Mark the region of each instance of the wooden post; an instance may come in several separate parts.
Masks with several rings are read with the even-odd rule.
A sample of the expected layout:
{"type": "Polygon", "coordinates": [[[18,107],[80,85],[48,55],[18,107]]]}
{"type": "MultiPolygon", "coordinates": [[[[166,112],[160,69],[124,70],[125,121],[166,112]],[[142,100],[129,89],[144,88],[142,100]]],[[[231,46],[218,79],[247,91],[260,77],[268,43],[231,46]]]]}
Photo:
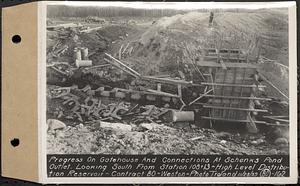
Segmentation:
{"type": "Polygon", "coordinates": [[[119,50],[119,60],[121,60],[122,56],[122,52],[123,44],[122,44],[119,50]]]}
{"type": "Polygon", "coordinates": [[[161,83],[158,83],[157,86],[157,91],[161,91],[161,83]]]}
{"type": "Polygon", "coordinates": [[[258,131],[258,130],[256,126],[255,122],[252,118],[250,114],[250,112],[248,112],[247,115],[247,120],[249,120],[249,123],[248,121],[246,125],[248,132],[253,133],[257,133],[258,131]]]}
{"type": "Polygon", "coordinates": [[[178,89],[178,96],[181,97],[182,97],[182,85],[180,84],[179,83],[177,87],[178,89]]]}

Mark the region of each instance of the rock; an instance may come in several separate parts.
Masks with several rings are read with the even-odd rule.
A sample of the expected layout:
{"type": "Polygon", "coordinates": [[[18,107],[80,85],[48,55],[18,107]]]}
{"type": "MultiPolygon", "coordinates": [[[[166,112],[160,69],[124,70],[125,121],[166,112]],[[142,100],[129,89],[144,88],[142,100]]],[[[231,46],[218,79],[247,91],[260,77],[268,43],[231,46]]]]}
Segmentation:
{"type": "Polygon", "coordinates": [[[272,155],[276,155],[278,153],[276,149],[272,149],[268,152],[272,155]]]}
{"type": "Polygon", "coordinates": [[[120,149],[116,149],[115,152],[115,154],[120,154],[121,152],[121,150],[120,149]]]}
{"type": "Polygon", "coordinates": [[[101,128],[115,130],[130,131],[132,131],[132,126],[130,125],[119,123],[111,123],[102,121],[100,122],[99,120],[99,127],[101,128]]]}
{"type": "Polygon", "coordinates": [[[276,144],[274,145],[287,145],[288,144],[288,140],[285,138],[277,138],[274,143],[276,144]]]}
{"type": "Polygon", "coordinates": [[[276,128],[273,132],[272,135],[276,138],[281,138],[282,136],[282,130],[280,128],[276,128]]]}
{"type": "Polygon", "coordinates": [[[78,126],[77,124],[77,128],[83,128],[84,126],[81,122],[78,126]]]}
{"type": "Polygon", "coordinates": [[[255,139],[254,141],[249,142],[253,145],[258,145],[258,143],[255,139]]]}
{"type": "Polygon", "coordinates": [[[140,130],[141,129],[143,130],[141,131],[150,130],[154,129],[154,126],[150,123],[141,123],[139,126],[140,130]]]}
{"type": "Polygon", "coordinates": [[[260,139],[257,140],[257,143],[258,145],[264,143],[265,141],[265,140],[260,138],[260,139]]]}
{"type": "Polygon", "coordinates": [[[54,119],[48,119],[47,122],[48,127],[48,131],[62,130],[66,128],[66,127],[65,123],[62,122],[58,120],[54,119]]]}
{"type": "Polygon", "coordinates": [[[193,124],[192,124],[189,126],[193,129],[197,129],[197,126],[193,124]]]}
{"type": "Polygon", "coordinates": [[[181,129],[190,127],[190,126],[188,122],[174,122],[172,123],[174,128],[181,129]]]}
{"type": "Polygon", "coordinates": [[[249,147],[244,144],[239,145],[243,148],[247,148],[249,147]]]}
{"type": "Polygon", "coordinates": [[[204,132],[212,133],[216,133],[217,132],[213,129],[204,129],[204,132]]]}
{"type": "Polygon", "coordinates": [[[221,140],[220,143],[222,144],[226,144],[227,141],[225,140],[221,140]]]}
{"type": "Polygon", "coordinates": [[[201,139],[204,139],[206,137],[204,136],[200,136],[192,138],[189,140],[193,141],[201,139]]]}
{"type": "Polygon", "coordinates": [[[231,134],[227,132],[219,132],[221,133],[217,133],[214,135],[220,139],[229,139],[231,136],[231,134]]]}
{"type": "Polygon", "coordinates": [[[65,136],[64,132],[63,132],[60,130],[56,130],[55,132],[55,136],[58,138],[63,138],[65,136]]]}

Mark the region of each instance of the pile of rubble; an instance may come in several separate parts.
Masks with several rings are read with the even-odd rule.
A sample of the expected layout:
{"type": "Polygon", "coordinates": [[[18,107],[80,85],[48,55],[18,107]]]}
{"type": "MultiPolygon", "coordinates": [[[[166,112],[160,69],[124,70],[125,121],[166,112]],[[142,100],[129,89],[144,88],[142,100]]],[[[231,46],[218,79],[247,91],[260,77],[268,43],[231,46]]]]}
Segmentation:
{"type": "Polygon", "coordinates": [[[242,135],[238,133],[232,134],[225,132],[217,132],[211,129],[205,129],[185,127],[167,126],[163,124],[149,123],[132,124],[114,123],[110,123],[99,120],[83,124],[79,124],[75,126],[68,126],[57,120],[48,119],[48,125],[47,148],[49,153],[70,154],[122,154],[211,154],[245,155],[264,154],[286,154],[288,147],[286,138],[278,138],[274,144],[268,143],[264,135],[252,136],[242,135]]]}
{"type": "MultiPolygon", "coordinates": [[[[116,98],[112,97],[109,91],[104,91],[104,87],[101,87],[93,91],[89,85],[81,89],[75,86],[71,87],[58,87],[54,86],[48,88],[48,99],[50,100],[48,106],[48,111],[52,116],[52,117],[64,120],[76,121],[80,122],[89,121],[99,120],[104,121],[118,121],[134,123],[149,122],[154,122],[160,123],[162,118],[169,110],[166,108],[159,108],[153,105],[140,105],[137,103],[128,102],[120,100],[116,102],[116,98]],[[55,102],[56,102],[55,107],[50,105],[55,102]]],[[[117,93],[115,96],[122,95],[117,93]]]]}

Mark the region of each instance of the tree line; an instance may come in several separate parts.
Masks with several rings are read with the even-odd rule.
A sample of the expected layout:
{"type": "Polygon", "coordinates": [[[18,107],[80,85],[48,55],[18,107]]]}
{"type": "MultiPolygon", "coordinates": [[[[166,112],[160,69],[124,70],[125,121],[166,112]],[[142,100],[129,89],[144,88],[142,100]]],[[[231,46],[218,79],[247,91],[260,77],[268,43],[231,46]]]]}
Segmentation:
{"type": "Polygon", "coordinates": [[[218,12],[248,12],[265,11],[262,9],[258,10],[236,9],[209,9],[187,10],[165,9],[142,9],[123,7],[101,7],[83,6],[79,7],[75,6],[59,5],[48,5],[47,10],[47,16],[52,18],[59,17],[85,17],[90,16],[105,17],[128,16],[154,17],[173,16],[171,15],[186,13],[191,11],[208,12],[212,11],[217,13],[218,12]]]}
{"type": "Polygon", "coordinates": [[[133,8],[115,7],[79,7],[60,5],[48,5],[47,10],[47,16],[50,17],[85,17],[90,16],[107,17],[126,16],[130,16],[155,17],[170,16],[181,13],[185,13],[186,11],[181,10],[167,9],[137,9],[133,8]]]}

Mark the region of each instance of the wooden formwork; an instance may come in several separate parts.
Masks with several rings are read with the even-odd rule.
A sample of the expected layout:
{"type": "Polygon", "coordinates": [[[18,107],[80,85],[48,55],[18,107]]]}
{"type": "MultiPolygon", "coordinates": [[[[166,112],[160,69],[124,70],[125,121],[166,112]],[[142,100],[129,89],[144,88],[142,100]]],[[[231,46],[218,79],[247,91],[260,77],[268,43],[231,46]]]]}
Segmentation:
{"type": "MultiPolygon", "coordinates": [[[[260,112],[267,112],[267,110],[261,109],[257,109],[256,106],[259,100],[267,100],[264,98],[259,98],[257,92],[265,86],[259,84],[257,77],[257,67],[245,61],[243,64],[240,60],[233,60],[228,56],[228,62],[224,62],[221,57],[220,53],[228,53],[236,55],[240,58],[241,51],[233,52],[230,50],[224,51],[226,50],[220,50],[217,54],[217,62],[211,61],[202,61],[197,64],[207,73],[205,73],[206,81],[200,84],[211,87],[213,93],[207,94],[203,94],[203,96],[209,98],[207,103],[202,103],[203,107],[209,109],[210,116],[204,116],[201,118],[217,121],[237,122],[242,123],[246,123],[249,132],[257,132],[256,123],[262,123],[255,120],[255,116],[260,112]]],[[[247,55],[243,57],[247,60],[247,55]]],[[[233,57],[237,59],[237,56],[233,57]]]]}

